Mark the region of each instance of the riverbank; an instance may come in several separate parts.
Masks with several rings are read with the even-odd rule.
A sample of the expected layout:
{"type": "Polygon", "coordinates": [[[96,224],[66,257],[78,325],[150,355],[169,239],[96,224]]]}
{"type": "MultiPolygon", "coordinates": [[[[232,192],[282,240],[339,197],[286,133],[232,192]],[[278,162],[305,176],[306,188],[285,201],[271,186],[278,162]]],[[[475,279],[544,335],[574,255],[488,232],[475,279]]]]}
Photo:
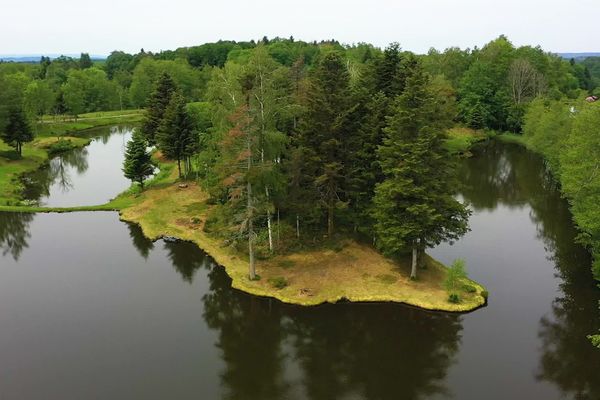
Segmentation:
{"type": "Polygon", "coordinates": [[[354,302],[393,302],[402,303],[429,310],[456,312],[470,311],[485,305],[484,287],[470,280],[465,280],[460,303],[450,303],[443,285],[447,271],[446,267],[426,255],[425,267],[419,271],[419,279],[415,281],[410,280],[410,259],[394,262],[384,257],[371,247],[349,239],[343,240],[338,248],[317,248],[284,255],[279,255],[257,262],[257,272],[261,279],[253,281],[248,279],[248,262],[245,254],[241,254],[206,233],[203,228],[209,206],[206,201],[208,197],[196,183],[189,183],[186,188],[181,188],[176,183],[164,184],[149,188],[135,199],[134,204],[121,210],[121,219],[136,223],[142,228],[144,235],[153,240],[168,236],[194,242],[224,268],[231,278],[233,287],[254,295],[272,297],[286,303],[308,306],[347,300],[354,302]]]}
{"type": "Polygon", "coordinates": [[[451,154],[469,158],[472,154],[470,151],[475,145],[488,139],[495,135],[489,131],[471,129],[471,128],[457,126],[447,130],[447,138],[444,145],[451,154]]]}
{"type": "Polygon", "coordinates": [[[143,115],[140,110],[100,112],[81,115],[77,120],[71,119],[66,120],[53,117],[45,117],[35,125],[36,136],[33,142],[23,144],[23,153],[21,157],[9,146],[0,140],[0,205],[10,207],[24,205],[20,196],[23,189],[19,178],[23,175],[41,168],[55,155],[59,152],[87,146],[91,142],[90,138],[79,136],[87,130],[107,125],[139,123],[143,115]]]}
{"type": "Polygon", "coordinates": [[[219,239],[212,237],[203,229],[210,206],[207,202],[208,196],[197,183],[190,182],[183,188],[179,186],[175,165],[164,161],[160,162],[160,172],[148,183],[144,193],[133,187],[108,203],[95,206],[50,208],[27,206],[0,206],[0,211],[33,212],[118,211],[122,220],[138,224],[146,237],[154,241],[162,237],[174,237],[195,243],[223,267],[232,280],[232,287],[254,295],[274,298],[286,303],[308,306],[341,301],[364,302],[398,302],[428,310],[455,312],[468,312],[483,306],[486,302],[484,287],[469,279],[465,280],[460,303],[450,303],[444,285],[447,268],[429,256],[424,259],[425,268],[420,269],[418,280],[410,280],[410,259],[391,261],[371,247],[348,238],[339,242],[334,248],[324,246],[258,260],[257,272],[261,279],[253,281],[248,279],[248,265],[247,256],[226,245],[219,239]]]}

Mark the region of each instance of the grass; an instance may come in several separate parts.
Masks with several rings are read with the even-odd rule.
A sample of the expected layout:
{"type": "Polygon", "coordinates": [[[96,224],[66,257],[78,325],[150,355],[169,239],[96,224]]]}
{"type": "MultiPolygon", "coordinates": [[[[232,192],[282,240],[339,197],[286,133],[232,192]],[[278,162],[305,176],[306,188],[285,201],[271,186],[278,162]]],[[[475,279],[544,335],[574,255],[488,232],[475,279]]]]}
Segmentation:
{"type": "MultiPolygon", "coordinates": [[[[154,154],[155,159],[160,163],[160,171],[147,185],[143,193],[135,186],[108,203],[94,206],[55,208],[9,205],[0,206],[0,211],[31,212],[120,211],[121,219],[139,224],[147,237],[153,240],[166,236],[172,236],[194,242],[223,267],[232,280],[232,287],[254,295],[272,297],[286,303],[308,306],[347,300],[355,302],[399,302],[425,309],[453,312],[468,312],[486,304],[487,293],[482,286],[468,279],[464,279],[463,286],[473,288],[462,292],[459,303],[450,303],[444,284],[448,269],[428,255],[424,260],[425,268],[421,269],[417,280],[410,280],[410,265],[408,259],[393,261],[384,257],[372,247],[349,239],[334,244],[259,260],[257,264],[257,272],[261,279],[249,280],[247,254],[240,253],[203,230],[207,213],[212,205],[207,204],[208,196],[196,182],[187,182],[187,187],[179,188],[176,165],[165,161],[160,154],[154,154]]],[[[27,169],[48,155],[43,148],[49,143],[44,140],[36,145],[28,146],[23,160],[16,160],[20,169],[27,169]]],[[[3,164],[9,161],[0,161],[0,172],[3,164]]],[[[9,174],[0,174],[0,180],[9,174]]]]}
{"type": "Polygon", "coordinates": [[[485,304],[484,287],[466,278],[464,285],[472,287],[476,290],[461,293],[461,302],[456,304],[450,303],[444,285],[447,268],[429,256],[425,258],[426,267],[420,270],[419,280],[410,280],[410,268],[408,259],[397,261],[388,260],[370,246],[346,239],[344,247],[329,248],[323,247],[257,261],[257,272],[262,279],[254,281],[248,280],[248,263],[246,255],[238,252],[202,230],[206,219],[206,212],[210,207],[206,202],[209,196],[195,183],[188,183],[188,188],[179,188],[176,182],[176,171],[172,170],[171,174],[152,184],[142,194],[136,194],[129,205],[121,210],[121,219],[140,224],[145,235],[153,240],[166,236],[172,236],[193,242],[213,257],[218,264],[223,266],[231,278],[233,287],[251,294],[276,298],[283,302],[307,306],[346,300],[360,302],[399,302],[430,310],[457,312],[471,311],[485,304]]]}
{"type": "Polygon", "coordinates": [[[83,114],[78,121],[56,119],[52,117],[43,117],[43,122],[36,125],[36,137],[33,142],[24,144],[21,158],[12,148],[0,140],[0,206],[14,207],[20,204],[21,183],[19,178],[24,174],[36,170],[45,164],[54,152],[74,148],[87,146],[91,140],[83,137],[73,136],[84,130],[105,125],[112,125],[122,123],[134,123],[141,120],[141,110],[130,110],[128,111],[117,111],[83,114]]]}
{"type": "Polygon", "coordinates": [[[445,143],[446,147],[451,154],[455,154],[467,156],[471,155],[469,150],[477,143],[485,140],[490,136],[490,132],[463,127],[454,127],[447,131],[448,138],[445,143]]]}

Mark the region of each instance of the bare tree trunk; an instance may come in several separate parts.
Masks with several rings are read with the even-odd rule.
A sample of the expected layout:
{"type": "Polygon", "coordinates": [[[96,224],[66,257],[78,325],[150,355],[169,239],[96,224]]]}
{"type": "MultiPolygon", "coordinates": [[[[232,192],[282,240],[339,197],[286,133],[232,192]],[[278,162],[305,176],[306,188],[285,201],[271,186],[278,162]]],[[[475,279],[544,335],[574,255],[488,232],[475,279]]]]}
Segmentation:
{"type": "MultiPolygon", "coordinates": [[[[267,219],[268,235],[269,249],[272,253],[273,251],[273,239],[272,230],[271,215],[270,211],[267,211],[267,219]]],[[[268,188],[265,188],[266,193],[267,201],[269,200],[269,192],[268,188]]]]}
{"type": "Polygon", "coordinates": [[[412,257],[411,274],[410,278],[414,280],[415,279],[417,278],[417,256],[418,250],[417,246],[415,241],[415,243],[413,243],[412,252],[412,257]]]}
{"type": "Polygon", "coordinates": [[[331,238],[333,234],[334,228],[334,208],[331,204],[328,208],[328,237],[331,238]]]}
{"type": "Polygon", "coordinates": [[[277,210],[277,238],[278,248],[280,244],[280,211],[278,207],[277,210]]]}
{"type": "Polygon", "coordinates": [[[297,215],[296,218],[296,234],[298,240],[300,237],[300,222],[299,215],[297,215]]]}
{"type": "Polygon", "coordinates": [[[248,238],[249,260],[249,279],[253,281],[256,277],[255,265],[254,248],[253,244],[254,238],[253,225],[252,200],[251,202],[252,190],[251,184],[249,181],[247,184],[247,205],[248,227],[248,238]]]}

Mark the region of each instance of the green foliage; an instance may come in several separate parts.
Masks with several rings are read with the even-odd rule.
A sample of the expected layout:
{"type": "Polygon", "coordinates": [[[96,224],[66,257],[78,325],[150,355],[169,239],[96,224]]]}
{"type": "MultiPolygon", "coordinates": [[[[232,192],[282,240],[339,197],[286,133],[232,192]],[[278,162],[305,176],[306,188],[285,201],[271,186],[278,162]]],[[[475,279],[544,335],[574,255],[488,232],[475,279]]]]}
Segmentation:
{"type": "Polygon", "coordinates": [[[416,64],[407,80],[406,89],[396,100],[394,106],[394,114],[388,118],[384,141],[378,152],[380,164],[386,180],[377,185],[375,192],[373,214],[378,247],[387,255],[396,257],[417,246],[423,248],[435,245],[443,241],[456,239],[467,231],[467,220],[470,212],[453,197],[456,186],[455,170],[452,160],[443,146],[445,122],[437,111],[437,102],[431,91],[428,78],[419,64],[416,64]]]}
{"type": "Polygon", "coordinates": [[[142,190],[143,190],[145,179],[153,174],[154,168],[150,154],[147,150],[147,144],[142,134],[136,129],[133,133],[132,138],[127,145],[123,167],[124,176],[134,182],[138,182],[142,190]]]}
{"type": "Polygon", "coordinates": [[[269,284],[276,289],[282,289],[288,286],[288,281],[283,277],[274,277],[268,279],[269,284]]]}
{"type": "Polygon", "coordinates": [[[181,94],[176,92],[172,96],[161,121],[156,136],[156,142],[163,155],[171,159],[177,160],[178,166],[179,177],[182,178],[181,161],[189,158],[197,150],[197,138],[195,134],[192,120],[187,111],[185,100],[181,94]]]}
{"type": "Polygon", "coordinates": [[[21,107],[14,107],[9,110],[6,126],[0,133],[0,138],[6,143],[13,147],[20,156],[22,153],[22,147],[23,143],[31,142],[34,138],[34,134],[23,110],[21,107]]]}
{"type": "Polygon", "coordinates": [[[50,158],[51,157],[69,151],[77,147],[71,140],[60,139],[50,145],[47,149],[50,158]]]}
{"type": "Polygon", "coordinates": [[[118,91],[115,83],[108,80],[106,74],[103,70],[93,67],[82,70],[72,70],[68,73],[68,77],[66,83],[62,87],[65,105],[70,113],[76,116],[85,112],[111,110],[116,108],[119,104],[118,91]]]}
{"type": "Polygon", "coordinates": [[[460,298],[459,294],[455,293],[450,293],[448,297],[448,301],[455,304],[460,303],[460,298]]]}
{"type": "Polygon", "coordinates": [[[160,127],[166,110],[171,101],[173,95],[177,88],[173,80],[169,74],[163,73],[158,80],[150,98],[149,99],[144,120],[142,123],[141,131],[150,145],[154,145],[157,142],[155,137],[160,127]]]}
{"type": "Polygon", "coordinates": [[[592,335],[588,336],[593,345],[599,348],[600,348],[600,334],[598,335],[592,335]]]}
{"type": "Polygon", "coordinates": [[[465,261],[461,259],[455,259],[451,265],[448,269],[446,278],[444,282],[444,287],[451,297],[454,293],[458,298],[458,293],[460,289],[464,287],[464,280],[468,277],[465,268],[465,261]]]}

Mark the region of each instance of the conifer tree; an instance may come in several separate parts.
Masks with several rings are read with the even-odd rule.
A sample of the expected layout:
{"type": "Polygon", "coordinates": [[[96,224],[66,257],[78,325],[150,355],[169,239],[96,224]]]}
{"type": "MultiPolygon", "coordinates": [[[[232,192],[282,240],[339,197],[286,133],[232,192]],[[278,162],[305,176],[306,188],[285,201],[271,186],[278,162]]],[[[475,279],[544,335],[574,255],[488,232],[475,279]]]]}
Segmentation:
{"type": "Polygon", "coordinates": [[[455,240],[467,231],[469,211],[453,197],[456,187],[455,171],[452,160],[443,146],[444,130],[444,122],[437,111],[438,107],[429,87],[429,79],[417,61],[410,72],[404,93],[396,99],[394,106],[394,114],[388,118],[383,145],[379,147],[378,154],[385,180],[376,186],[374,202],[375,231],[377,236],[377,245],[386,255],[396,257],[412,249],[412,266],[411,277],[416,278],[419,251],[447,240],[455,240]]]}
{"type": "Polygon", "coordinates": [[[143,136],[138,130],[134,130],[132,138],[127,145],[123,167],[124,176],[134,182],[138,182],[143,191],[145,179],[153,174],[154,167],[151,160],[151,156],[146,147],[146,142],[143,136]]]}
{"type": "Polygon", "coordinates": [[[142,132],[146,139],[150,145],[155,145],[157,141],[155,137],[158,131],[167,108],[176,89],[176,84],[168,73],[163,73],[159,78],[156,84],[156,87],[148,100],[145,117],[142,123],[142,132]]]}
{"type": "Polygon", "coordinates": [[[31,142],[34,138],[34,134],[32,129],[22,108],[23,107],[14,107],[9,110],[7,117],[7,122],[4,128],[0,133],[0,138],[15,149],[20,157],[22,154],[22,147],[23,143],[31,142]]]}
{"type": "Polygon", "coordinates": [[[307,109],[299,139],[299,143],[304,153],[305,162],[314,166],[316,174],[313,178],[314,190],[318,192],[319,202],[319,207],[325,210],[326,214],[328,236],[331,237],[334,231],[334,215],[336,211],[347,206],[344,196],[344,191],[346,182],[344,165],[348,157],[348,140],[351,133],[349,127],[349,116],[351,112],[351,98],[349,84],[349,75],[341,55],[336,52],[331,52],[324,55],[317,66],[311,82],[312,95],[308,99],[307,109]]]}
{"type": "Polygon", "coordinates": [[[186,101],[180,93],[175,93],[172,97],[164,113],[162,121],[156,134],[156,140],[159,148],[166,157],[177,161],[179,178],[182,177],[181,161],[185,161],[189,157],[196,151],[197,141],[192,120],[187,111],[186,106],[186,101]]]}

